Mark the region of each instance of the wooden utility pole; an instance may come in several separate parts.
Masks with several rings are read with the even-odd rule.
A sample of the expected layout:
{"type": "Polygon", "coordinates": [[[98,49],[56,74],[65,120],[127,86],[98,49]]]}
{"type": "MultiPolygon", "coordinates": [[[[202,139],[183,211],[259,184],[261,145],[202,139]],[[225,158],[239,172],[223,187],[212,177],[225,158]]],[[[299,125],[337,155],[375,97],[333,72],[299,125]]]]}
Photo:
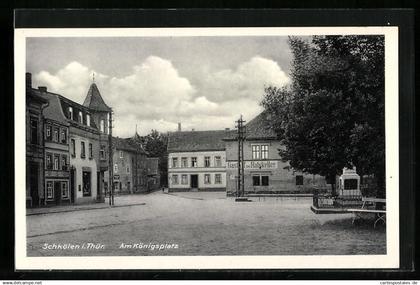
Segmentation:
{"type": "Polygon", "coordinates": [[[113,112],[112,109],[109,114],[109,118],[108,125],[109,129],[108,134],[109,158],[108,156],[109,164],[108,168],[109,176],[109,205],[112,206],[114,205],[114,196],[113,169],[113,154],[112,133],[113,124],[112,126],[113,119],[112,116],[113,112]]]}
{"type": "Polygon", "coordinates": [[[243,143],[245,139],[246,129],[244,125],[245,122],[242,118],[242,114],[239,119],[236,122],[236,127],[238,131],[237,133],[238,147],[238,181],[237,179],[238,186],[237,188],[238,190],[236,194],[237,197],[243,197],[245,192],[244,189],[244,154],[243,143]]]}

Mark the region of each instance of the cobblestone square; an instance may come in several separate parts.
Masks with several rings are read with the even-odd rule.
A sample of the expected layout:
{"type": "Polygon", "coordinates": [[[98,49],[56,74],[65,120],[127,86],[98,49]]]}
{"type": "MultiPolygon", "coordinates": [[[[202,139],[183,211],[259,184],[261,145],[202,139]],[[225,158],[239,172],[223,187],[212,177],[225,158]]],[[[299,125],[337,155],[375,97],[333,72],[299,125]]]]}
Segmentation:
{"type": "Polygon", "coordinates": [[[254,198],[253,202],[242,203],[234,202],[233,198],[226,198],[224,193],[169,193],[156,192],[146,195],[130,195],[117,197],[116,204],[140,204],[123,207],[97,209],[86,211],[80,209],[76,211],[27,216],[27,256],[98,256],[115,255],[119,256],[170,255],[302,255],[386,254],[386,238],[385,227],[381,226],[375,229],[369,224],[351,225],[351,214],[340,214],[316,215],[310,211],[311,198],[269,198],[262,201],[254,198]]]}

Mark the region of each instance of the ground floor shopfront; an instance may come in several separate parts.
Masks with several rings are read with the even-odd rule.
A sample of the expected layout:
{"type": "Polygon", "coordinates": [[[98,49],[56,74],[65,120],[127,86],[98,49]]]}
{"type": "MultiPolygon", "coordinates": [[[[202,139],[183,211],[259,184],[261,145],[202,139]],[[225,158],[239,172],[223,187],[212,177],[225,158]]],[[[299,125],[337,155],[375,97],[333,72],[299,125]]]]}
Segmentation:
{"type": "Polygon", "coordinates": [[[209,171],[181,172],[173,172],[173,171],[169,173],[169,191],[173,192],[190,191],[226,191],[226,171],[219,171],[213,172],[209,171]]]}
{"type": "MultiPolygon", "coordinates": [[[[245,193],[280,193],[309,193],[316,187],[327,187],[326,183],[324,178],[318,175],[314,175],[306,174],[292,170],[288,165],[288,164],[279,160],[248,160],[244,162],[244,189],[245,193]]],[[[227,161],[226,173],[227,179],[226,187],[228,195],[235,195],[238,188],[238,176],[237,161],[227,161]]]]}

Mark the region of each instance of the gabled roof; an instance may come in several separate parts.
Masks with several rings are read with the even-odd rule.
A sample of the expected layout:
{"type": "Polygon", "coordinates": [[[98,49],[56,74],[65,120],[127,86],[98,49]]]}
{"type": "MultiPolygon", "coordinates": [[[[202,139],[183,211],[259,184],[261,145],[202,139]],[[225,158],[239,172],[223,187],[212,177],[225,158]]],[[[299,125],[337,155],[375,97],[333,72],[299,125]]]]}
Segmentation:
{"type": "Polygon", "coordinates": [[[102,97],[96,84],[92,82],[89,89],[86,97],[84,101],[83,105],[95,111],[99,111],[110,112],[111,108],[107,106],[102,97]]]}
{"type": "Polygon", "coordinates": [[[123,150],[131,152],[137,152],[145,154],[147,154],[146,152],[141,145],[138,144],[133,141],[132,138],[125,138],[113,137],[112,140],[113,147],[114,147],[118,150],[123,150]]]}
{"type": "MultiPolygon", "coordinates": [[[[258,115],[252,120],[245,124],[246,128],[246,140],[270,140],[277,139],[277,135],[270,127],[269,121],[269,117],[268,112],[264,111],[258,115]]],[[[232,131],[226,134],[225,140],[237,140],[237,131],[232,131]]]]}
{"type": "Polygon", "coordinates": [[[214,130],[210,131],[186,131],[170,132],[168,138],[168,152],[179,152],[202,151],[212,151],[225,150],[225,144],[223,139],[226,135],[228,131],[224,130],[214,130]]]}

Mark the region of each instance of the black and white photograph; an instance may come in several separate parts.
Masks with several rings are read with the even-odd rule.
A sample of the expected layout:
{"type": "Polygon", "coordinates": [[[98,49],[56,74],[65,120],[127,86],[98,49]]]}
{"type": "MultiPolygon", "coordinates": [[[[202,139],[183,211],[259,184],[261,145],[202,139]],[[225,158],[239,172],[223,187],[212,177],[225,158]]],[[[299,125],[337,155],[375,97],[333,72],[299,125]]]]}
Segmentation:
{"type": "Polygon", "coordinates": [[[399,266],[398,205],[398,40],[396,27],[364,27],[316,28],[237,28],[63,29],[19,29],[15,31],[16,80],[16,166],[22,173],[16,177],[16,265],[22,269],[273,268],[395,268],[399,266]]]}

